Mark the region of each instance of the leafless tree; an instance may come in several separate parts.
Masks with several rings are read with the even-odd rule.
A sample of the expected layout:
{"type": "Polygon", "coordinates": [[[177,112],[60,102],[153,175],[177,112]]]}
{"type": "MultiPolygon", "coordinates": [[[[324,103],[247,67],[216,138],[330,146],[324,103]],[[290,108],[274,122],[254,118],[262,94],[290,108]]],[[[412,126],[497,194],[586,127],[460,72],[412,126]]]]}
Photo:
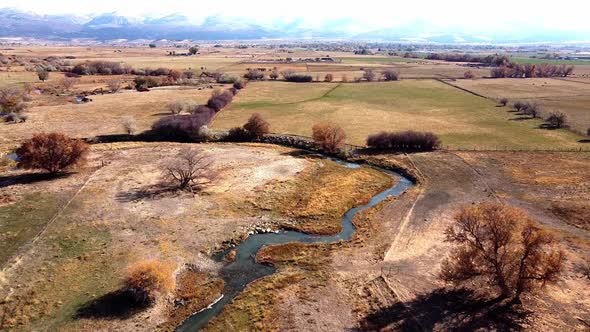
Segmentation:
{"type": "Polygon", "coordinates": [[[557,112],[559,113],[551,113],[547,119],[546,120],[552,128],[561,128],[565,127],[567,120],[567,118],[565,114],[561,113],[557,112]]]}
{"type": "Polygon", "coordinates": [[[163,164],[162,171],[164,179],[177,185],[179,189],[186,190],[192,192],[199,189],[203,184],[211,182],[216,176],[216,172],[211,168],[212,160],[210,156],[206,154],[201,150],[188,148],[183,148],[175,158],[163,164]]]}
{"type": "Polygon", "coordinates": [[[70,77],[64,77],[61,82],[61,85],[67,90],[69,90],[75,86],[78,81],[78,79],[70,77]]]}
{"type": "Polygon", "coordinates": [[[382,75],[386,81],[395,81],[399,80],[399,77],[400,75],[398,71],[392,69],[388,69],[384,71],[383,71],[382,75]]]}
{"type": "Polygon", "coordinates": [[[375,80],[376,78],[376,74],[372,71],[374,70],[369,69],[365,69],[363,74],[363,78],[368,81],[371,82],[375,80]]]}
{"type": "Polygon", "coordinates": [[[122,125],[125,131],[128,135],[133,135],[137,130],[137,126],[135,118],[131,117],[125,117],[122,122],[122,125]]]}
{"type": "Polygon", "coordinates": [[[118,79],[112,79],[107,81],[107,85],[111,92],[117,92],[119,91],[121,87],[122,81],[118,79]]]}
{"type": "Polygon", "coordinates": [[[475,78],[475,74],[471,71],[469,70],[465,72],[464,73],[464,78],[467,79],[471,79],[475,78]]]}
{"type": "Polygon", "coordinates": [[[186,109],[187,105],[185,102],[180,101],[176,101],[167,105],[168,110],[174,115],[177,115],[181,113],[186,109]]]}

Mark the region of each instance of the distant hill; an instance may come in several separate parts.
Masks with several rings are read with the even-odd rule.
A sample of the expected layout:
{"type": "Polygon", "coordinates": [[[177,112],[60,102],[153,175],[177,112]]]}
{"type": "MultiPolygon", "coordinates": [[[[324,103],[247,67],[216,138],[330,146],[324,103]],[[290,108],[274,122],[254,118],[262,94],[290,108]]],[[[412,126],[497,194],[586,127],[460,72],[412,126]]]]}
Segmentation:
{"type": "Polygon", "coordinates": [[[405,25],[382,29],[374,30],[349,18],[327,20],[319,25],[313,25],[301,18],[288,21],[276,20],[267,24],[260,24],[252,20],[219,16],[209,16],[199,22],[195,22],[185,15],[175,14],[159,17],[130,18],[114,13],[107,13],[90,16],[64,15],[40,15],[8,8],[0,9],[0,37],[27,37],[43,39],[64,40],[79,38],[86,38],[104,41],[121,39],[216,40],[239,40],[312,38],[415,42],[454,43],[522,43],[590,41],[590,31],[584,32],[558,31],[520,28],[514,31],[505,31],[490,33],[465,32],[455,28],[433,26],[424,21],[416,21],[405,25]]]}

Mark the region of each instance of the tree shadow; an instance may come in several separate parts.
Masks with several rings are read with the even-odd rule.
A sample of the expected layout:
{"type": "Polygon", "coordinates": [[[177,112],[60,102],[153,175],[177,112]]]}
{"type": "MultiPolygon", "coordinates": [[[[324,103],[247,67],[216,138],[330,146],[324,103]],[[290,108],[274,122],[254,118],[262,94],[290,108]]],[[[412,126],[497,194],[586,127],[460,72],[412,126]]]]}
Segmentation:
{"type": "Polygon", "coordinates": [[[581,143],[590,143],[590,139],[582,139],[577,142],[581,143]]]}
{"type": "Polygon", "coordinates": [[[72,173],[60,173],[56,174],[44,173],[26,173],[24,174],[10,175],[6,175],[0,176],[0,188],[9,187],[9,186],[30,184],[40,182],[53,180],[66,177],[72,173]]]}
{"type": "Polygon", "coordinates": [[[472,290],[439,288],[430,293],[419,296],[413,301],[403,303],[399,302],[368,315],[361,320],[361,330],[380,330],[386,328],[403,331],[430,331],[434,329],[450,331],[496,330],[505,331],[515,331],[522,330],[523,326],[531,312],[518,306],[506,304],[501,299],[492,299],[477,295],[472,290]]]}
{"type": "Polygon", "coordinates": [[[514,118],[508,119],[511,121],[522,121],[534,119],[528,116],[519,116],[514,118]]]}
{"type": "Polygon", "coordinates": [[[104,295],[97,299],[88,302],[78,309],[75,316],[77,319],[88,318],[113,319],[123,319],[128,318],[148,307],[150,305],[144,301],[138,301],[137,297],[131,291],[122,289],[104,295]]]}
{"type": "Polygon", "coordinates": [[[560,129],[560,128],[553,126],[547,123],[544,123],[540,125],[539,126],[540,129],[553,130],[560,129]]]}
{"type": "Polygon", "coordinates": [[[128,203],[137,201],[142,200],[157,200],[166,197],[176,197],[187,192],[181,190],[177,187],[164,184],[157,184],[141,188],[133,189],[129,191],[125,192],[118,193],[116,196],[116,200],[123,203],[128,203]]]}
{"type": "Polygon", "coordinates": [[[297,150],[286,151],[288,152],[282,152],[281,155],[285,156],[289,156],[297,158],[310,159],[323,159],[326,157],[321,154],[317,152],[315,152],[303,150],[295,149],[297,150]]]}

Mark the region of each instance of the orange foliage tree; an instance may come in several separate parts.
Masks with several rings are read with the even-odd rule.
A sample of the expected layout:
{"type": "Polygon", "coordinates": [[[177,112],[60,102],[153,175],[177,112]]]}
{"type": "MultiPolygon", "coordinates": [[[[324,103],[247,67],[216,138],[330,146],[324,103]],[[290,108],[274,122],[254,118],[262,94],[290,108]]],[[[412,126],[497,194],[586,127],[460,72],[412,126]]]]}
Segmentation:
{"type": "Polygon", "coordinates": [[[143,303],[151,303],[159,296],[170,292],[175,288],[174,271],[174,267],[172,264],[154,260],[136,262],[128,267],[127,277],[124,282],[124,288],[133,293],[137,301],[143,303]]]}
{"type": "Polygon", "coordinates": [[[25,141],[16,151],[18,158],[18,162],[17,167],[27,169],[43,169],[52,174],[55,174],[70,168],[81,165],[85,160],[88,150],[88,145],[84,142],[80,140],[71,138],[61,133],[43,133],[34,135],[31,139],[25,141]]]}
{"type": "Polygon", "coordinates": [[[319,123],[312,127],[313,134],[313,138],[317,145],[327,152],[332,153],[338,152],[344,144],[346,138],[346,134],[342,128],[336,124],[332,123],[319,123]]]}
{"type": "Polygon", "coordinates": [[[521,294],[529,291],[536,287],[555,282],[563,269],[564,255],[562,251],[556,248],[556,241],[553,236],[537,226],[522,210],[502,204],[490,203],[482,203],[462,209],[455,217],[455,224],[449,227],[446,232],[447,241],[456,244],[449,257],[442,262],[440,276],[442,280],[456,284],[461,284],[481,278],[499,290],[502,298],[511,298],[516,302],[520,301],[521,294]]]}

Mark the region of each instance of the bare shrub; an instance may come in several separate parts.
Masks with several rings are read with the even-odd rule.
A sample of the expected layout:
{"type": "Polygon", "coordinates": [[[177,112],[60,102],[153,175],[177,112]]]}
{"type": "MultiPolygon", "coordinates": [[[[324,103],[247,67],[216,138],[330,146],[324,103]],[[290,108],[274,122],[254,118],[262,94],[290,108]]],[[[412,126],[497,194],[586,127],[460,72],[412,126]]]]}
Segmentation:
{"type": "Polygon", "coordinates": [[[182,101],[178,100],[176,101],[171,103],[167,105],[167,107],[168,111],[174,115],[177,115],[183,112],[187,109],[188,104],[182,101]]]}
{"type": "Polygon", "coordinates": [[[253,138],[259,139],[263,137],[264,135],[269,133],[270,128],[270,124],[265,120],[263,118],[260,113],[255,113],[251,115],[251,116],[244,126],[244,128],[253,138]]]}
{"type": "Polygon", "coordinates": [[[553,128],[557,129],[562,128],[566,125],[567,118],[565,114],[561,113],[551,113],[547,119],[546,120],[550,127],[553,128]]]}
{"type": "Polygon", "coordinates": [[[261,71],[257,69],[251,69],[247,71],[247,73],[243,77],[249,80],[263,80],[264,78],[264,73],[261,71]]]}
{"type": "Polygon", "coordinates": [[[18,162],[17,167],[27,169],[43,169],[53,174],[78,166],[85,162],[85,158],[88,151],[88,145],[80,140],[74,139],[59,133],[51,133],[47,134],[43,133],[34,135],[31,139],[25,141],[17,150],[18,162]]]}
{"type": "Polygon", "coordinates": [[[12,112],[7,114],[3,117],[3,118],[5,122],[11,122],[15,123],[24,122],[28,119],[28,115],[25,114],[21,112],[19,113],[12,112]]]}
{"type": "Polygon", "coordinates": [[[201,127],[209,124],[212,118],[211,114],[207,112],[195,112],[188,115],[181,115],[162,117],[152,125],[152,133],[158,136],[162,139],[185,142],[189,142],[199,137],[199,131],[201,127]]]}
{"type": "Polygon", "coordinates": [[[521,107],[521,110],[524,114],[529,115],[533,118],[537,118],[539,115],[539,108],[540,108],[536,103],[532,103],[526,102],[528,103],[524,103],[521,107]]]}
{"type": "Polygon", "coordinates": [[[365,69],[363,75],[363,79],[364,79],[369,82],[375,81],[376,77],[376,75],[373,70],[369,69],[365,69]]]}
{"type": "Polygon", "coordinates": [[[142,303],[149,304],[155,301],[158,296],[165,295],[175,289],[174,268],[172,264],[154,260],[136,262],[127,268],[127,276],[124,282],[124,289],[132,293],[138,303],[142,303]]]}
{"type": "Polygon", "coordinates": [[[469,70],[465,72],[464,73],[463,75],[465,79],[471,79],[475,78],[475,74],[471,71],[469,70]]]}
{"type": "Polygon", "coordinates": [[[120,89],[122,84],[122,80],[118,79],[111,79],[107,81],[107,86],[111,92],[118,92],[120,89]]]}
{"type": "Polygon", "coordinates": [[[212,94],[211,98],[207,101],[207,106],[213,109],[217,112],[218,112],[224,108],[232,102],[234,95],[232,92],[228,91],[221,92],[220,90],[215,90],[212,94]]]}
{"type": "Polygon", "coordinates": [[[324,81],[327,82],[331,82],[335,79],[334,78],[333,74],[329,73],[325,75],[324,81]]]}
{"type": "Polygon", "coordinates": [[[238,90],[240,90],[246,87],[246,81],[242,80],[237,80],[233,85],[234,88],[238,90]]]}
{"type": "Polygon", "coordinates": [[[335,153],[339,151],[344,144],[346,138],[346,134],[342,128],[336,124],[332,123],[320,123],[312,126],[312,136],[316,144],[322,148],[325,151],[329,153],[335,153]]]}
{"type": "Polygon", "coordinates": [[[384,71],[383,71],[382,75],[383,75],[385,81],[395,81],[399,80],[400,75],[398,71],[392,69],[388,69],[384,71]]]}
{"type": "Polygon", "coordinates": [[[514,109],[515,109],[519,112],[521,111],[524,105],[524,103],[520,101],[518,101],[513,104],[514,109]]]}
{"type": "Polygon", "coordinates": [[[482,203],[477,205],[466,207],[455,216],[455,224],[446,229],[446,240],[456,245],[449,257],[442,261],[440,279],[459,285],[481,278],[498,289],[502,298],[510,297],[518,302],[522,293],[530,291],[536,287],[555,282],[562,271],[565,258],[563,252],[555,248],[556,242],[553,236],[537,227],[522,210],[505,205],[494,203],[482,203]]]}
{"type": "Polygon", "coordinates": [[[125,131],[128,135],[134,135],[137,130],[137,124],[135,118],[131,117],[125,117],[122,122],[122,125],[125,131]]]}
{"type": "Polygon", "coordinates": [[[280,73],[286,81],[287,80],[289,79],[287,78],[295,74],[295,72],[293,70],[287,69],[285,70],[284,70],[280,73]]]}
{"type": "Polygon", "coordinates": [[[64,77],[61,81],[61,86],[67,90],[69,90],[71,89],[77,84],[78,80],[78,79],[71,77],[64,77]]]}
{"type": "Polygon", "coordinates": [[[371,135],[367,138],[367,146],[374,149],[384,150],[405,151],[431,151],[440,148],[441,142],[437,135],[430,132],[401,131],[403,132],[382,132],[377,134],[371,135]]]}
{"type": "Polygon", "coordinates": [[[43,81],[44,83],[49,77],[49,72],[46,70],[38,70],[37,73],[39,80],[43,81]]]}
{"type": "Polygon", "coordinates": [[[24,91],[17,87],[11,86],[0,88],[0,113],[12,113],[10,112],[19,113],[25,111],[27,108],[26,102],[29,98],[24,91]]]}
{"type": "Polygon", "coordinates": [[[188,148],[183,148],[173,160],[168,161],[162,165],[162,171],[164,179],[175,184],[180,189],[192,192],[200,189],[203,184],[210,182],[215,178],[216,174],[211,167],[212,161],[211,157],[206,154],[201,150],[188,148]]]}
{"type": "Polygon", "coordinates": [[[505,106],[508,104],[508,99],[506,98],[502,98],[499,100],[499,104],[504,107],[505,106]]]}
{"type": "Polygon", "coordinates": [[[28,82],[23,84],[23,88],[25,93],[28,94],[32,93],[36,88],[34,84],[28,82]]]}
{"type": "Polygon", "coordinates": [[[277,70],[273,70],[270,74],[269,76],[271,80],[277,80],[279,78],[279,74],[277,70]]]}

